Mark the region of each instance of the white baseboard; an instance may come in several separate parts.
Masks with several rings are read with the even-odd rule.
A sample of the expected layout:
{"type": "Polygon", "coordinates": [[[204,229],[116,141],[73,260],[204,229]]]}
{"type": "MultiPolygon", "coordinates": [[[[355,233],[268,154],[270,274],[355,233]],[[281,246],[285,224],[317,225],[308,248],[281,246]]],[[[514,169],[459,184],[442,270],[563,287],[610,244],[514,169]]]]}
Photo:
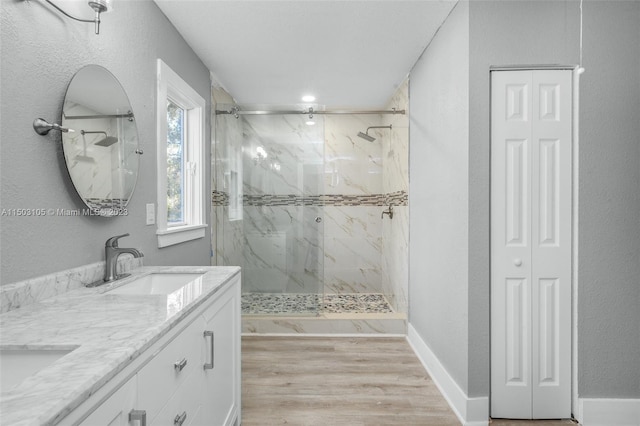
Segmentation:
{"type": "Polygon", "coordinates": [[[578,398],[578,408],[577,419],[582,426],[636,426],[640,425],[640,399],[610,399],[588,398],[578,398]]]}
{"type": "Polygon", "coordinates": [[[483,397],[469,398],[450,375],[440,361],[413,327],[411,324],[408,324],[408,331],[407,340],[440,391],[443,395],[462,424],[466,426],[487,426],[489,423],[489,401],[488,397],[483,397]]]}

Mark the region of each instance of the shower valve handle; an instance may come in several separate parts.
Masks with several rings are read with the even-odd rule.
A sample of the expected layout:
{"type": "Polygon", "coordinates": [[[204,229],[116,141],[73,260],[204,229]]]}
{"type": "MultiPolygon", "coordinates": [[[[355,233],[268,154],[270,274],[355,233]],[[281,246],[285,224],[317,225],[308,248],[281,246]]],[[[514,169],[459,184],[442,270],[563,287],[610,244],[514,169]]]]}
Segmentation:
{"type": "Polygon", "coordinates": [[[381,217],[383,219],[385,214],[389,216],[390,219],[393,219],[394,212],[393,211],[393,204],[390,204],[388,210],[382,212],[381,217]]]}

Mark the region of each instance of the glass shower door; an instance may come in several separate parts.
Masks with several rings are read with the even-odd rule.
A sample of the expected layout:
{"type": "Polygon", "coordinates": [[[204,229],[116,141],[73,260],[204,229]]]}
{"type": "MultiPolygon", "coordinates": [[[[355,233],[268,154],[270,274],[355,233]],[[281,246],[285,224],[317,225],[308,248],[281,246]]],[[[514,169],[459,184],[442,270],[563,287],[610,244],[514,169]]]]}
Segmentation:
{"type": "Polygon", "coordinates": [[[324,229],[322,201],[324,165],[324,139],[322,119],[315,119],[315,125],[307,125],[308,117],[304,115],[245,115],[238,118],[242,121],[243,219],[243,314],[300,315],[316,315],[322,302],[323,288],[324,229]]]}

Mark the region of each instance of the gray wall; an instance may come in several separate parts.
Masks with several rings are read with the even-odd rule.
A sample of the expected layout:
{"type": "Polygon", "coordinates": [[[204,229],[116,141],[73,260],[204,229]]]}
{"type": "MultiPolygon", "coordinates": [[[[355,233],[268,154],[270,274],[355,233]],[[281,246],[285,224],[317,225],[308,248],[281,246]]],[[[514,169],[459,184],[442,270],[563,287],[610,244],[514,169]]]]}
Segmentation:
{"type": "Polygon", "coordinates": [[[410,220],[409,321],[416,331],[427,343],[462,389],[467,390],[468,374],[468,256],[468,167],[469,135],[468,130],[469,96],[468,4],[459,2],[411,73],[410,96],[410,170],[409,197],[410,220]]]}
{"type": "Polygon", "coordinates": [[[579,212],[578,275],[578,390],[581,397],[640,398],[640,2],[590,2],[584,2],[583,64],[586,70],[580,82],[579,212]]]}
{"type": "MultiPolygon", "coordinates": [[[[210,261],[210,232],[205,238],[158,250],[154,226],[145,226],[145,203],[156,203],[156,160],[155,135],[156,59],[161,58],[210,103],[210,83],[208,70],[151,0],[117,2],[113,10],[102,15],[101,35],[93,34],[93,25],[70,20],[41,2],[9,1],[1,2],[1,100],[0,151],[1,209],[34,208],[78,209],[84,206],[71,183],[65,168],[59,135],[53,132],[43,138],[32,130],[32,121],[38,117],[59,122],[66,87],[76,71],[88,63],[105,66],[117,77],[127,93],[136,116],[141,148],[146,152],[141,157],[138,183],[126,217],[107,218],[85,217],[1,217],[1,268],[0,283],[4,284],[102,260],[104,243],[108,237],[128,232],[132,235],[120,241],[122,247],[138,247],[144,252],[146,265],[208,265],[210,261]]],[[[92,17],[92,10],[83,2],[60,2],[61,6],[77,16],[92,17]]],[[[206,181],[211,182],[208,171],[206,181]]]]}
{"type": "MultiPolygon", "coordinates": [[[[490,65],[577,64],[579,60],[579,3],[572,1],[469,2],[468,28],[452,15],[411,73],[410,97],[411,101],[411,206],[410,321],[469,397],[489,395],[490,378],[489,373],[489,184],[490,65]],[[439,155],[439,145],[451,126],[445,118],[438,120],[426,114],[438,93],[437,86],[429,94],[430,76],[440,72],[445,85],[445,72],[459,75],[460,71],[429,59],[443,48],[437,43],[447,43],[455,58],[454,49],[466,48],[443,36],[449,31],[468,33],[468,67],[468,153],[461,150],[449,158],[440,158],[451,167],[456,167],[459,159],[468,158],[468,170],[459,170],[468,180],[468,224],[459,212],[454,216],[442,205],[459,203],[460,193],[442,193],[440,198],[423,199],[416,192],[434,193],[433,185],[449,185],[449,179],[438,182],[429,177],[428,167],[444,168],[423,154],[439,155]],[[438,248],[448,255],[459,255],[457,248],[444,246],[446,238],[419,224],[425,216],[444,224],[455,216],[459,228],[468,227],[468,242],[460,241],[451,224],[451,245],[466,246],[469,258],[447,259],[424,266],[427,247],[438,248]],[[457,321],[438,311],[442,305],[454,309],[457,321]],[[466,281],[456,275],[461,269],[468,273],[466,281]],[[423,312],[434,305],[437,315],[423,312]],[[460,358],[459,353],[468,354],[468,362],[460,358]],[[444,283],[436,283],[433,279],[449,279],[444,283]]],[[[584,2],[584,72],[580,84],[579,209],[578,239],[578,392],[580,397],[640,397],[640,264],[640,119],[640,35],[637,23],[640,19],[640,2],[584,2]]],[[[445,106],[450,100],[443,98],[436,101],[445,106]]],[[[460,118],[459,126],[466,127],[465,118],[460,118]]],[[[466,185],[459,183],[456,188],[464,190],[466,185]]],[[[454,111],[450,117],[459,117],[459,111],[454,111]]]]}
{"type": "Polygon", "coordinates": [[[579,2],[571,1],[492,1],[470,2],[470,54],[469,92],[470,104],[469,129],[469,292],[469,396],[488,395],[490,383],[489,311],[490,261],[489,255],[490,155],[490,66],[536,64],[577,64],[579,60],[579,2]]]}

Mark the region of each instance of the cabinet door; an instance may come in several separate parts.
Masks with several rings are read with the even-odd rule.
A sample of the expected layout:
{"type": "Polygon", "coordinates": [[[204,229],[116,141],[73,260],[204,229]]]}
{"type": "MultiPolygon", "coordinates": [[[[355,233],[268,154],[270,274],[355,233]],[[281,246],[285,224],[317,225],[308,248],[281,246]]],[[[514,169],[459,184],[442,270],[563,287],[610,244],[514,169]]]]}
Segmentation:
{"type": "Polygon", "coordinates": [[[232,424],[240,414],[240,296],[239,282],[229,288],[203,315],[206,323],[204,339],[205,379],[203,401],[204,418],[207,424],[219,426],[232,424]]]}
{"type": "Polygon", "coordinates": [[[136,408],[136,378],[135,376],[130,379],[84,420],[79,425],[86,426],[104,425],[113,426],[129,426],[129,413],[136,408]]]}

